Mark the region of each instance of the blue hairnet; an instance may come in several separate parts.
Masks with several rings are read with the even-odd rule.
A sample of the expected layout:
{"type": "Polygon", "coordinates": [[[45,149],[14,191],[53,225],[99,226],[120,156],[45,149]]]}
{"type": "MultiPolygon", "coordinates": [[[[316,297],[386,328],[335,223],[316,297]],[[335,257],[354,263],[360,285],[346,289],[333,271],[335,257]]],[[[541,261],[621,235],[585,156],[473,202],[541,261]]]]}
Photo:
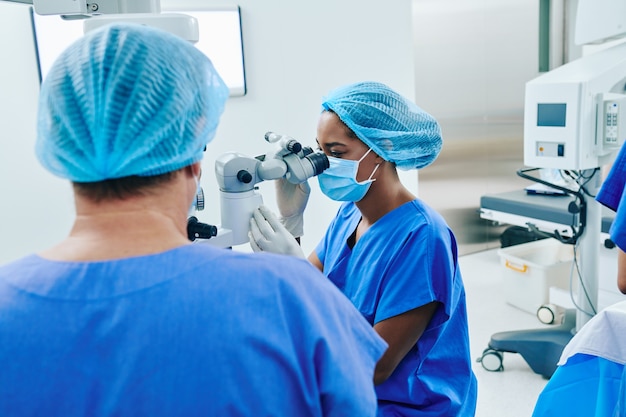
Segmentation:
{"type": "Polygon", "coordinates": [[[36,154],[43,166],[55,175],[77,182],[93,182],[130,176],[152,176],[176,170],[201,160],[205,146],[213,137],[229,93],[228,89],[207,57],[188,42],[164,31],[137,24],[112,24],[89,33],[71,45],[56,60],[42,85],[39,104],[36,154]]]}
{"type": "Polygon", "coordinates": [[[330,92],[322,104],[323,110],[331,110],[366,144],[385,160],[396,164],[398,168],[405,170],[422,168],[432,163],[438,155],[442,146],[441,130],[438,123],[432,116],[385,85],[377,82],[361,82],[344,86],[330,92]]]}

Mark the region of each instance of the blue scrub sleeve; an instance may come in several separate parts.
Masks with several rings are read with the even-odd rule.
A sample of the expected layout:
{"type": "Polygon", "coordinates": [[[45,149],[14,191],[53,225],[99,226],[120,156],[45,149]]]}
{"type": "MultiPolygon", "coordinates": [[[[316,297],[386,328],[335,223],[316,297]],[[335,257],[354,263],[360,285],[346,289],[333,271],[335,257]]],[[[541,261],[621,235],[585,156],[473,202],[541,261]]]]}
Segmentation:
{"type": "Polygon", "coordinates": [[[622,251],[626,251],[626,193],[622,193],[621,199],[617,207],[615,218],[614,218],[609,232],[611,239],[622,251]]]}
{"type": "Polygon", "coordinates": [[[626,197],[624,191],[626,187],[626,142],[620,150],[607,177],[603,183],[596,197],[596,200],[610,209],[616,212],[616,215],[611,226],[610,233],[611,239],[621,250],[626,251],[626,202],[624,201],[626,197]]]}
{"type": "Polygon", "coordinates": [[[620,150],[607,177],[603,183],[596,197],[597,201],[614,211],[617,211],[618,206],[623,196],[623,192],[626,185],[626,142],[620,150]]]}
{"type": "Polygon", "coordinates": [[[394,256],[389,272],[381,284],[381,294],[376,311],[374,322],[376,323],[422,306],[434,301],[441,302],[444,314],[436,314],[431,321],[430,326],[436,326],[448,320],[453,297],[453,286],[455,266],[451,251],[452,243],[447,239],[449,232],[442,234],[440,229],[425,225],[410,236],[394,256]]]}

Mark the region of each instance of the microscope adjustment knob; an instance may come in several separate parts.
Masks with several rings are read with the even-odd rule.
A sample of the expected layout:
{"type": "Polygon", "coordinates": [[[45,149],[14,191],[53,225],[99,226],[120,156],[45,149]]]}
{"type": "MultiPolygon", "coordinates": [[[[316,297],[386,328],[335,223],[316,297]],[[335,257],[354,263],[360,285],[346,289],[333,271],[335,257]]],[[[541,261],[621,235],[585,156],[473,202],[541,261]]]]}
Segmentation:
{"type": "Polygon", "coordinates": [[[302,145],[298,142],[294,140],[289,140],[285,146],[287,150],[293,153],[299,153],[302,149],[302,145]]]}
{"type": "Polygon", "coordinates": [[[247,184],[251,182],[253,178],[252,177],[252,176],[248,171],[244,170],[240,170],[237,174],[237,179],[241,182],[247,184]]]}

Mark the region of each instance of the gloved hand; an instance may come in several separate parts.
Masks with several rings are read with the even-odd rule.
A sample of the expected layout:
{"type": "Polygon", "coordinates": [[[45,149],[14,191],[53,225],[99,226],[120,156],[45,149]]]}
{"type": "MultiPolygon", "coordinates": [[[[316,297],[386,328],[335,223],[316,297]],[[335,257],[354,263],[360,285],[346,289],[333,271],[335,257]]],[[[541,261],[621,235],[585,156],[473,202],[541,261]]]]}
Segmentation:
{"type": "Polygon", "coordinates": [[[305,258],[304,254],[299,244],[293,236],[281,223],[270,209],[263,205],[253,211],[253,216],[250,221],[250,229],[248,233],[252,249],[256,252],[264,251],[295,256],[305,258]]]}
{"type": "Polygon", "coordinates": [[[303,234],[303,214],[310,195],[310,187],[307,181],[299,184],[293,184],[283,178],[275,180],[276,188],[277,203],[280,214],[280,221],[291,234],[295,237],[301,237],[303,234]]]}

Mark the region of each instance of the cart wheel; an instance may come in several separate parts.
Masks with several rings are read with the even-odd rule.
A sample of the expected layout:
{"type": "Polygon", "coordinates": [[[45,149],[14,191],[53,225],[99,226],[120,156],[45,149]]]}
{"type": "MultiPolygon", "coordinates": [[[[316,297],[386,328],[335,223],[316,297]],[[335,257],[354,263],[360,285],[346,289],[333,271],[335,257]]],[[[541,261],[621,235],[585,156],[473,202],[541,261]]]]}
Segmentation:
{"type": "Polygon", "coordinates": [[[539,321],[545,324],[554,324],[556,317],[556,307],[552,304],[546,304],[539,307],[536,314],[539,321]]]}
{"type": "Polygon", "coordinates": [[[486,348],[483,352],[482,356],[478,360],[481,364],[484,369],[491,372],[496,372],[503,371],[503,357],[502,352],[496,350],[491,348],[486,348]]]}

